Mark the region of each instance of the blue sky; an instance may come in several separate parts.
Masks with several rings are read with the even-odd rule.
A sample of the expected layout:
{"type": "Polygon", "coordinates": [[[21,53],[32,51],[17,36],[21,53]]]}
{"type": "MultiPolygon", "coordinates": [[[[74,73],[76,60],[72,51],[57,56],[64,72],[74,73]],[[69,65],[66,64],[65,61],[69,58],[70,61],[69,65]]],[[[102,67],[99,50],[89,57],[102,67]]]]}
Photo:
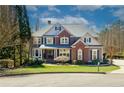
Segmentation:
{"type": "Polygon", "coordinates": [[[49,6],[41,5],[43,6],[27,6],[28,14],[30,22],[31,28],[35,29],[36,21],[38,19],[40,20],[40,24],[41,28],[47,23],[47,20],[51,20],[54,23],[58,22],[63,23],[70,23],[68,24],[75,23],[79,23],[89,28],[89,29],[93,29],[99,31],[104,27],[106,26],[104,25],[110,24],[115,21],[119,19],[123,21],[124,21],[124,6],[109,6],[93,5],[84,5],[80,6],[74,5],[76,6],[66,5],[49,6]]]}

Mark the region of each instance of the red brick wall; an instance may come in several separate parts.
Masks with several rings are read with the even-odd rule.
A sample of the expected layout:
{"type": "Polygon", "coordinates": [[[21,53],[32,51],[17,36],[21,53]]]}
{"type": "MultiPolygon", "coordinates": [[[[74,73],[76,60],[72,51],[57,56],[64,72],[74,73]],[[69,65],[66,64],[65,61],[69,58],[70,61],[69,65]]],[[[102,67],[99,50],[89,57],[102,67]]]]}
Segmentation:
{"type": "Polygon", "coordinates": [[[79,42],[75,44],[75,47],[71,49],[72,53],[71,58],[71,60],[77,60],[77,53],[78,49],[82,49],[83,53],[83,56],[82,57],[84,62],[88,62],[89,58],[89,50],[88,52],[89,49],[84,47],[86,46],[80,41],[79,42]]]}
{"type": "Polygon", "coordinates": [[[60,45],[60,38],[66,36],[64,37],[69,37],[70,39],[71,34],[69,33],[65,30],[63,31],[58,35],[55,37],[55,43],[56,45],[60,45]]]}

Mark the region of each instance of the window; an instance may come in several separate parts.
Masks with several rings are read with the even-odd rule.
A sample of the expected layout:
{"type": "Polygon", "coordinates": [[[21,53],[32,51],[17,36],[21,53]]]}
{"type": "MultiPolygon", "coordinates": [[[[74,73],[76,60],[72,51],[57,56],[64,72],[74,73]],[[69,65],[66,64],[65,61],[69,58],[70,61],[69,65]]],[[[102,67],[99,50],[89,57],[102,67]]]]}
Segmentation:
{"type": "Polygon", "coordinates": [[[61,26],[57,26],[56,25],[55,30],[61,31],[61,26]]]}
{"type": "Polygon", "coordinates": [[[89,44],[91,42],[91,38],[89,38],[89,44]]]}
{"type": "Polygon", "coordinates": [[[84,42],[87,43],[91,43],[91,38],[84,38],[84,42]]]}
{"type": "Polygon", "coordinates": [[[70,50],[68,49],[60,49],[59,52],[59,56],[68,56],[68,58],[70,54],[70,50]]]}
{"type": "Polygon", "coordinates": [[[92,52],[92,60],[98,59],[97,58],[97,49],[93,49],[92,52]]]}
{"type": "Polygon", "coordinates": [[[86,43],[86,38],[84,38],[84,42],[86,43]]]}
{"type": "Polygon", "coordinates": [[[61,37],[60,40],[60,44],[69,44],[69,38],[67,37],[61,37]]]}
{"type": "Polygon", "coordinates": [[[34,38],[33,39],[33,44],[41,44],[41,38],[36,37],[34,38]]]}
{"type": "Polygon", "coordinates": [[[41,38],[38,38],[38,44],[41,44],[41,38]]]}
{"type": "Polygon", "coordinates": [[[82,55],[83,57],[82,53],[82,49],[78,49],[78,54],[77,52],[78,56],[78,60],[82,60],[82,55]]]}
{"type": "Polygon", "coordinates": [[[37,44],[37,38],[33,38],[33,44],[37,44]]]}
{"type": "Polygon", "coordinates": [[[53,44],[53,37],[47,37],[46,39],[46,43],[49,44],[53,44]]]}
{"type": "Polygon", "coordinates": [[[38,56],[38,50],[35,51],[35,56],[38,56]]]}

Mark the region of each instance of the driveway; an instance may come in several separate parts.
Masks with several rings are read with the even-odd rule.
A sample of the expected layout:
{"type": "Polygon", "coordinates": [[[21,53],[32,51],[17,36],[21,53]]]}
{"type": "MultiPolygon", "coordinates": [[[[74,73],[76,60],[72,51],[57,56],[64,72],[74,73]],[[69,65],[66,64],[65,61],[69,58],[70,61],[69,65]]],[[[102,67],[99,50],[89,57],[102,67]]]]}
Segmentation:
{"type": "Polygon", "coordinates": [[[119,68],[121,69],[113,71],[110,73],[117,73],[124,74],[124,60],[122,60],[114,59],[113,61],[113,65],[114,64],[121,67],[119,68]]]}
{"type": "Polygon", "coordinates": [[[7,86],[12,87],[109,87],[107,86],[112,87],[116,87],[114,86],[118,87],[120,86],[124,87],[124,74],[86,74],[76,73],[74,74],[70,73],[70,74],[65,73],[61,74],[63,73],[59,74],[42,74],[28,75],[16,76],[4,77],[0,77],[0,86],[3,87],[9,87],[7,86]]]}

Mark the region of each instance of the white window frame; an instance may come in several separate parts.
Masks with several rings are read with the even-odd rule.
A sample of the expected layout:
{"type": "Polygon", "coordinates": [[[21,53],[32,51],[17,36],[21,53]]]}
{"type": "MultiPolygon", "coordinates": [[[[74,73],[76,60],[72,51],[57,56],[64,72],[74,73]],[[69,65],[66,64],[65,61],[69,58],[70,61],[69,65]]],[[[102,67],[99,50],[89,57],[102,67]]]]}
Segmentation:
{"type": "Polygon", "coordinates": [[[40,57],[43,56],[41,54],[41,50],[39,49],[33,49],[33,53],[32,51],[33,55],[33,57],[40,57]],[[36,50],[38,53],[38,55],[36,56],[36,50]]]}
{"type": "Polygon", "coordinates": [[[60,40],[60,44],[69,44],[69,38],[67,37],[61,37],[60,40]]]}
{"type": "Polygon", "coordinates": [[[53,37],[46,37],[46,44],[53,44],[53,37]],[[50,42],[47,41],[50,39],[52,39],[52,41],[50,42]]]}
{"type": "Polygon", "coordinates": [[[69,57],[70,55],[70,49],[59,49],[59,56],[65,56],[69,57]]]}
{"type": "Polygon", "coordinates": [[[38,44],[41,44],[41,38],[38,38],[38,44]]]}
{"type": "Polygon", "coordinates": [[[35,36],[33,39],[33,44],[38,44],[38,40],[35,36]]]}
{"type": "Polygon", "coordinates": [[[84,37],[85,44],[86,43],[91,43],[92,42],[92,38],[90,37],[84,37]]]}
{"type": "Polygon", "coordinates": [[[98,56],[97,55],[97,51],[99,50],[95,49],[92,49],[92,60],[96,60],[98,56]],[[95,56],[95,57],[94,58],[94,56],[95,56]]]}
{"type": "Polygon", "coordinates": [[[78,60],[83,60],[83,53],[82,49],[78,49],[77,54],[78,54],[77,57],[78,60]]]}

